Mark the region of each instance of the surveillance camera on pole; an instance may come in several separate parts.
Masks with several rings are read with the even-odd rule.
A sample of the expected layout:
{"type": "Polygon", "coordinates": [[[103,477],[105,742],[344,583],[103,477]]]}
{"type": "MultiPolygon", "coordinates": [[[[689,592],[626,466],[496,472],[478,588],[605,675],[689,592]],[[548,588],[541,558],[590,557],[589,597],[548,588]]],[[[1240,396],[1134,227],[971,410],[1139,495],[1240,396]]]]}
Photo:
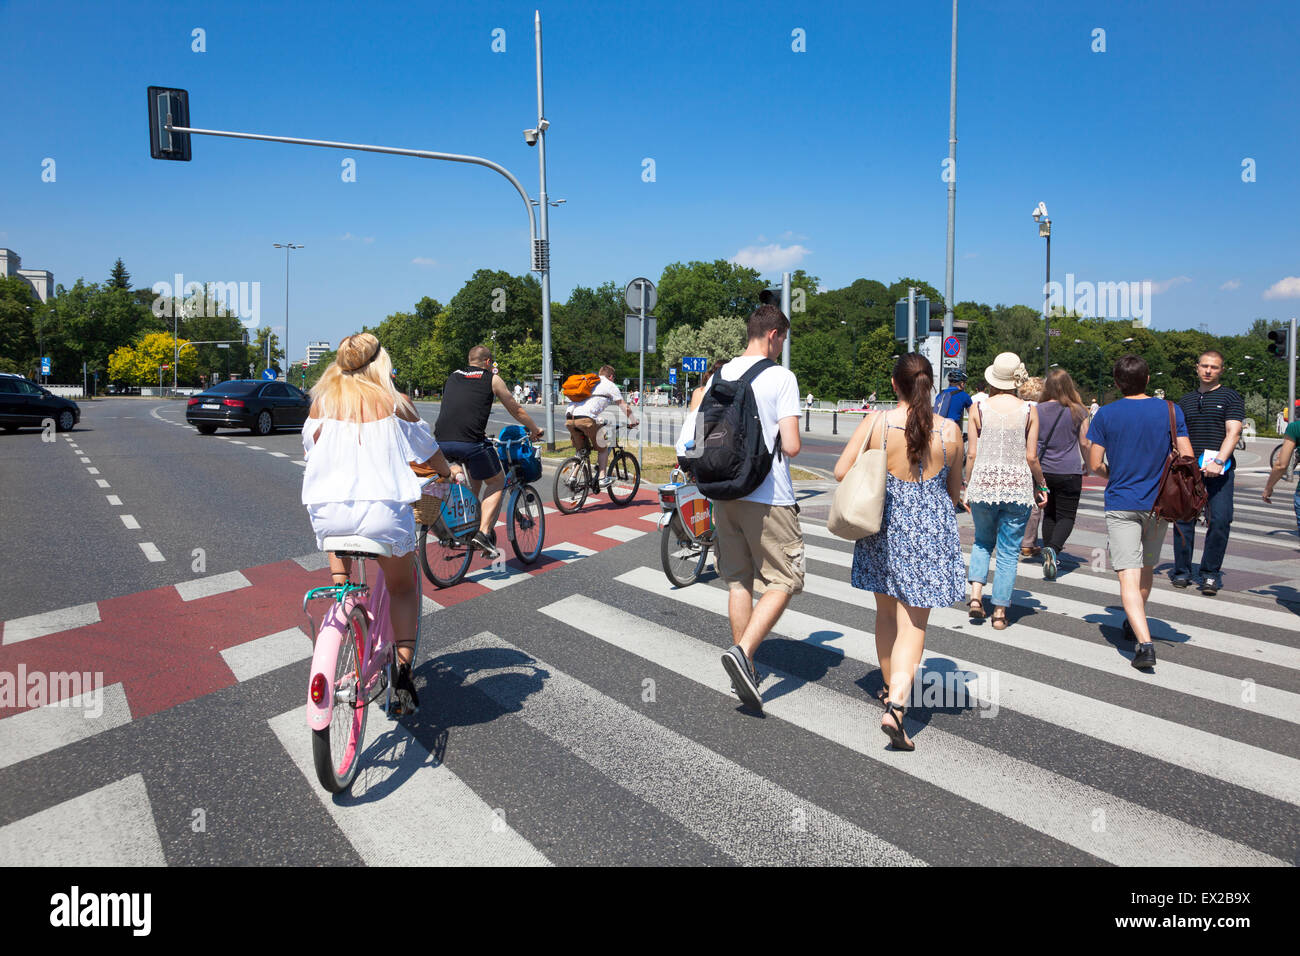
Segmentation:
{"type": "Polygon", "coordinates": [[[526,143],[531,147],[535,147],[537,145],[539,137],[539,129],[527,129],[523,131],[523,133],[526,143]]]}

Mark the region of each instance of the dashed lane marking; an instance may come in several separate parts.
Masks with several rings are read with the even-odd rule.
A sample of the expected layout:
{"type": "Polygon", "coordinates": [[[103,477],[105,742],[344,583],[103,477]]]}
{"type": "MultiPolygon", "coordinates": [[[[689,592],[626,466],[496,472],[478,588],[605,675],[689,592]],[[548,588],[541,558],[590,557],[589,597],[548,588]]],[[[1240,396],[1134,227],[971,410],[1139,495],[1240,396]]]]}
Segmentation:
{"type": "Polygon", "coordinates": [[[106,498],[109,504],[113,506],[121,506],[122,502],[118,495],[107,495],[106,498]]]}
{"type": "Polygon", "coordinates": [[[100,474],[99,470],[94,467],[87,467],[88,473],[92,475],[96,475],[100,474]]]}
{"type": "Polygon", "coordinates": [[[166,560],[156,545],[152,542],[142,542],[138,544],[150,562],[162,562],[166,560]]]}
{"type": "Polygon", "coordinates": [[[97,603],[88,603],[14,619],[4,622],[2,645],[8,645],[62,631],[97,623],[101,620],[97,603]]]}
{"type": "Polygon", "coordinates": [[[125,527],[130,530],[137,530],[141,527],[138,521],[133,515],[127,514],[119,515],[125,527]]]}
{"type": "Polygon", "coordinates": [[[110,483],[106,480],[102,479],[97,479],[96,483],[98,487],[103,488],[107,488],[111,487],[110,483]]]}
{"type": "Polygon", "coordinates": [[[183,601],[190,601],[200,598],[229,592],[251,586],[249,580],[239,571],[233,571],[177,583],[174,587],[183,601]]]}

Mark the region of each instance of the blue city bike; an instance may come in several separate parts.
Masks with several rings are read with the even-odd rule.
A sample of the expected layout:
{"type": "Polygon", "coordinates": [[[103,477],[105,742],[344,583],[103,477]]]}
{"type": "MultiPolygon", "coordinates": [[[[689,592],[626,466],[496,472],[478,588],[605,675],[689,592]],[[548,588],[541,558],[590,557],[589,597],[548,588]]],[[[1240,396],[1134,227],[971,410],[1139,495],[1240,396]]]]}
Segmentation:
{"type": "MultiPolygon", "coordinates": [[[[480,502],[462,475],[460,480],[447,481],[436,477],[425,483],[425,493],[414,507],[419,526],[417,551],[420,567],[427,578],[440,589],[450,587],[462,581],[470,568],[475,550],[470,543],[480,524],[480,502]]],[[[507,497],[502,513],[511,547],[516,557],[524,564],[532,564],[538,559],[544,546],[545,514],[542,498],[532,483],[541,476],[538,446],[529,441],[521,426],[508,426],[493,440],[507,476],[503,492],[507,497]]]]}

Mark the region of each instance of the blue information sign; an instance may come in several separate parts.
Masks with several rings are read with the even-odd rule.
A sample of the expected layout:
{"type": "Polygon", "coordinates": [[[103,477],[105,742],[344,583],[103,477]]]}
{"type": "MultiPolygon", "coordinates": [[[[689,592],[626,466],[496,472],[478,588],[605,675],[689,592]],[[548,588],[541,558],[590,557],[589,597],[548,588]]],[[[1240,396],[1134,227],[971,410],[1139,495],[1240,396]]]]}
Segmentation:
{"type": "Polygon", "coordinates": [[[670,384],[677,384],[677,372],[676,368],[669,368],[669,380],[670,384]]]}
{"type": "Polygon", "coordinates": [[[682,362],[682,367],[685,371],[695,373],[705,373],[707,361],[706,357],[683,357],[682,362]]]}
{"type": "Polygon", "coordinates": [[[41,375],[49,375],[51,372],[51,361],[50,357],[41,357],[41,375]]]}
{"type": "Polygon", "coordinates": [[[943,341],[943,351],[946,357],[951,358],[957,357],[961,351],[961,343],[959,339],[954,336],[950,336],[943,341]]]}
{"type": "Polygon", "coordinates": [[[262,374],[262,378],[269,381],[278,379],[277,373],[275,369],[271,368],[266,368],[262,374]]]}

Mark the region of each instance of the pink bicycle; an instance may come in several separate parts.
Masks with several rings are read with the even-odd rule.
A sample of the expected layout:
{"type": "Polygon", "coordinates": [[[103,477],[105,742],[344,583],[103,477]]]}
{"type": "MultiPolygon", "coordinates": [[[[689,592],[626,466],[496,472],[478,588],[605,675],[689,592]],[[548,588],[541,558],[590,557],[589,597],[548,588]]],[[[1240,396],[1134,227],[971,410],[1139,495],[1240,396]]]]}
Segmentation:
{"type": "MultiPolygon", "coordinates": [[[[391,546],[360,536],[325,537],[324,550],[355,561],[352,566],[360,569],[357,584],[349,578],[344,584],[315,588],[304,594],[303,610],[311,623],[314,647],[308,692],[307,722],[313,733],[313,757],[319,781],[326,790],[337,794],[349,788],[356,774],[366,726],[368,706],[384,694],[383,710],[389,714],[397,661],[389,614],[389,598],[381,568],[375,566],[373,586],[366,583],[366,559],[392,556],[391,546]],[[318,627],[307,607],[309,600],[325,597],[334,601],[318,627]]],[[[417,563],[413,572],[420,607],[421,576],[417,563]]],[[[417,655],[420,632],[417,616],[415,651],[417,655]]]]}

